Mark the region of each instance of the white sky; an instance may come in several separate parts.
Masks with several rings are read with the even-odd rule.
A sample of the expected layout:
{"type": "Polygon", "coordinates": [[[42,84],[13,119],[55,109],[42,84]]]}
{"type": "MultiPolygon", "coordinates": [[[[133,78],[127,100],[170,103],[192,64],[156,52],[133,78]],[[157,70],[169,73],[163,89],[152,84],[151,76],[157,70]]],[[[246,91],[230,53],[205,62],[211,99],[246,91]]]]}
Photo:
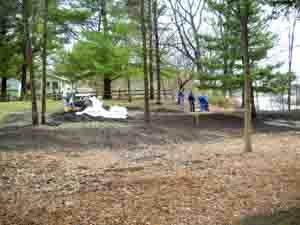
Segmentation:
{"type": "MultiPolygon", "coordinates": [[[[288,22],[283,20],[284,19],[279,19],[275,21],[272,21],[270,28],[271,31],[278,35],[278,41],[279,42],[275,43],[275,47],[271,50],[269,54],[272,55],[272,61],[277,62],[285,62],[281,69],[279,70],[282,72],[287,72],[288,70],[288,49],[289,43],[288,36],[289,30],[288,26],[288,22]]],[[[300,37],[299,39],[300,31],[300,21],[297,21],[295,32],[295,35],[293,57],[292,69],[300,78],[300,37]]]]}

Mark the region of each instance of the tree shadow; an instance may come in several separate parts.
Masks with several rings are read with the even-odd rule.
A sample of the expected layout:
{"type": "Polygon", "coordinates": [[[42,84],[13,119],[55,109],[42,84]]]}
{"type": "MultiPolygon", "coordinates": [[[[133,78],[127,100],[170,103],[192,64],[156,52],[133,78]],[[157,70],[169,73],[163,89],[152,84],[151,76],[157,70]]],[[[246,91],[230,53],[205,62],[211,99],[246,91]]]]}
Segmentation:
{"type": "Polygon", "coordinates": [[[299,225],[300,223],[300,208],[290,208],[292,209],[277,211],[275,212],[271,215],[265,216],[263,215],[246,217],[242,219],[239,225],[299,225]]]}

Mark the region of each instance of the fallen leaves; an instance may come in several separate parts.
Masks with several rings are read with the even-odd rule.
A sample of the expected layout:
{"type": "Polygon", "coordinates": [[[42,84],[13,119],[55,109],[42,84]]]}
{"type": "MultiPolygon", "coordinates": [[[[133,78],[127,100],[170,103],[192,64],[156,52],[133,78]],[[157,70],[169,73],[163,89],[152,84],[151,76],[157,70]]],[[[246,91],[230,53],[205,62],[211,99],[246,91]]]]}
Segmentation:
{"type": "Polygon", "coordinates": [[[247,215],[268,214],[279,208],[288,208],[298,206],[300,199],[300,165],[298,160],[300,152],[300,140],[297,135],[288,134],[282,135],[271,134],[267,135],[254,135],[254,146],[255,152],[247,154],[242,153],[243,145],[242,140],[238,138],[226,138],[224,142],[202,144],[192,143],[163,146],[151,146],[141,149],[139,154],[145,156],[132,158],[108,150],[70,153],[64,152],[51,153],[47,152],[1,153],[0,170],[0,224],[75,224],[147,224],[151,225],[160,224],[205,224],[210,225],[235,223],[242,217],[247,215]]]}

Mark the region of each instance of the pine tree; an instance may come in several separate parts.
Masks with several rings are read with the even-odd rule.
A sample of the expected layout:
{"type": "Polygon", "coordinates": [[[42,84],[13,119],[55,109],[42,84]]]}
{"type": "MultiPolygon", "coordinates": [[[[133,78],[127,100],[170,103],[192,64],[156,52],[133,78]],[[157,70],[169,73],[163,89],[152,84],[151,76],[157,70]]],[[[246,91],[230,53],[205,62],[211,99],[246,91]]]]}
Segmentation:
{"type": "Polygon", "coordinates": [[[24,29],[24,32],[26,40],[26,61],[29,69],[30,79],[31,96],[32,110],[32,125],[36,127],[39,123],[38,109],[36,91],[36,82],[35,78],[33,49],[32,45],[32,41],[34,37],[33,29],[33,25],[36,21],[36,13],[35,15],[36,10],[34,10],[35,2],[32,2],[35,0],[25,0],[23,1],[24,7],[25,13],[24,13],[26,21],[24,29]]]}
{"type": "Polygon", "coordinates": [[[157,104],[161,104],[161,73],[160,68],[161,60],[160,51],[159,40],[158,21],[158,0],[153,0],[153,20],[154,28],[155,46],[155,50],[156,68],[157,86],[157,93],[156,102],[157,104]]]}
{"type": "Polygon", "coordinates": [[[41,122],[42,124],[46,124],[46,110],[47,90],[47,58],[48,30],[48,14],[49,2],[48,0],[44,0],[43,20],[43,40],[42,59],[42,84],[42,101],[41,118],[41,122]]]}
{"type": "Polygon", "coordinates": [[[148,79],[148,75],[147,56],[147,31],[146,27],[145,10],[145,4],[144,0],[141,0],[140,5],[140,11],[141,25],[141,29],[143,46],[142,50],[143,54],[143,60],[144,80],[144,119],[146,123],[149,123],[150,121],[149,99],[149,90],[148,86],[149,84],[148,79]]]}
{"type": "MultiPolygon", "coordinates": [[[[202,58],[202,64],[204,64],[207,69],[207,75],[201,77],[207,81],[206,85],[210,83],[212,88],[216,83],[218,84],[217,88],[220,88],[230,93],[234,90],[239,89],[244,89],[243,78],[241,71],[243,67],[243,58],[241,54],[240,47],[239,33],[241,32],[240,21],[240,13],[237,2],[233,2],[228,0],[218,1],[209,0],[209,8],[216,14],[216,22],[212,24],[216,33],[214,36],[202,35],[203,40],[207,43],[206,47],[212,54],[211,56],[202,58]]],[[[270,32],[266,30],[267,24],[267,16],[261,5],[258,1],[252,1],[249,5],[248,15],[249,39],[249,56],[250,68],[257,70],[265,68],[258,66],[261,60],[266,58],[268,50],[273,47],[274,35],[270,32]]],[[[254,96],[254,91],[260,88],[256,87],[252,84],[259,83],[257,78],[262,76],[255,77],[253,74],[253,81],[251,84],[251,95],[254,96]]],[[[252,98],[252,116],[255,117],[256,113],[254,98],[252,98]]],[[[242,102],[242,108],[244,105],[244,101],[242,102]]],[[[243,90],[243,101],[244,100],[244,92],[243,90]]]]}
{"type": "Polygon", "coordinates": [[[9,76],[11,76],[17,72],[17,68],[16,64],[17,60],[17,50],[18,52],[17,43],[15,40],[16,32],[16,15],[17,11],[16,6],[16,1],[12,0],[13,1],[6,1],[0,2],[0,16],[1,14],[0,21],[0,77],[2,78],[1,87],[1,94],[0,98],[3,100],[7,100],[7,80],[9,76]]]}
{"type": "Polygon", "coordinates": [[[150,92],[150,99],[153,100],[154,98],[154,80],[153,55],[153,21],[152,12],[153,8],[152,5],[152,0],[148,0],[148,8],[147,6],[148,14],[148,30],[149,48],[149,74],[150,92]]]}
{"type": "Polygon", "coordinates": [[[244,88],[245,92],[244,97],[245,97],[244,122],[244,134],[245,148],[245,152],[252,152],[251,137],[252,122],[251,119],[251,84],[250,62],[249,55],[249,42],[248,31],[249,9],[249,4],[248,0],[240,0],[240,15],[241,37],[241,49],[243,58],[244,70],[244,88]]]}

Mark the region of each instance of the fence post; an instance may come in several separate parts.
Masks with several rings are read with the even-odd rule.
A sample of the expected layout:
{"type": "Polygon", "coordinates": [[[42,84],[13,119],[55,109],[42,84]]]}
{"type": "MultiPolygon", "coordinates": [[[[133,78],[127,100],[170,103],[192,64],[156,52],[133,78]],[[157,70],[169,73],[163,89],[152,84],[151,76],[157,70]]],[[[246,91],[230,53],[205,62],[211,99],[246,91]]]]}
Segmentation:
{"type": "Polygon", "coordinates": [[[119,87],[118,92],[118,98],[120,101],[121,97],[121,89],[119,87]]]}

